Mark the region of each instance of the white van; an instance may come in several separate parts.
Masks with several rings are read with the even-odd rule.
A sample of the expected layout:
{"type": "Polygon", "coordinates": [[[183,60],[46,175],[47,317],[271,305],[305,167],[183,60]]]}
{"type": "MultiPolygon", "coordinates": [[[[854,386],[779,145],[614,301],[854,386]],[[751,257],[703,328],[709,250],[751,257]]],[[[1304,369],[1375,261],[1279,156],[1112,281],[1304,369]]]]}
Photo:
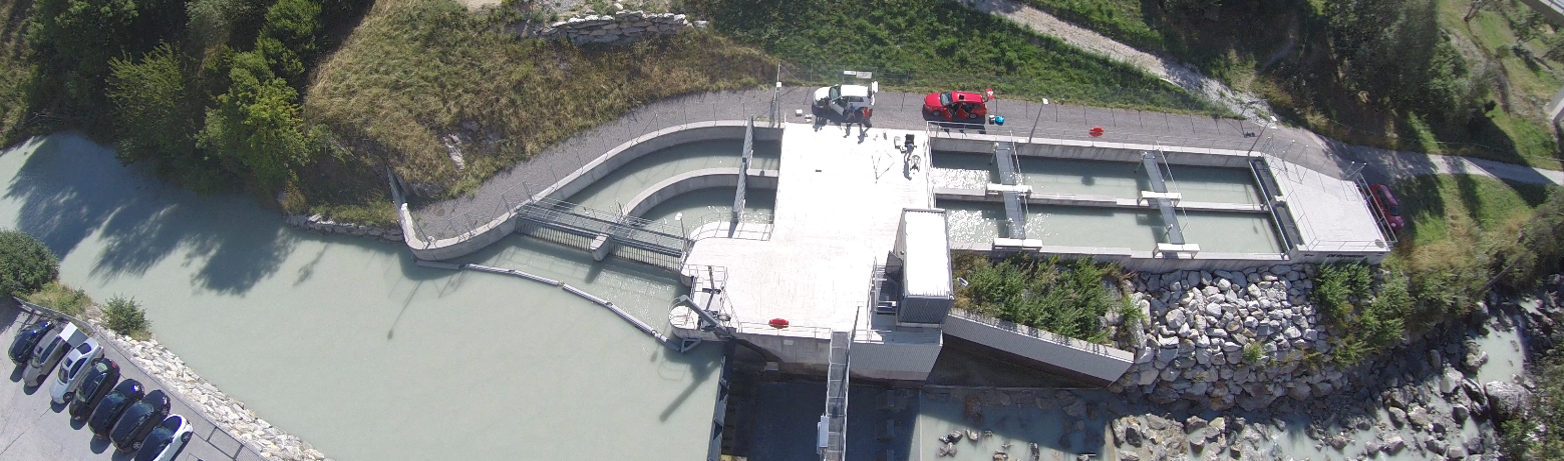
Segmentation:
{"type": "Polygon", "coordinates": [[[48,338],[38,343],[23,375],[23,383],[25,387],[38,387],[46,380],[60,360],[70,351],[83,343],[88,339],[88,335],[72,323],[67,322],[61,331],[53,338],[48,338]]]}

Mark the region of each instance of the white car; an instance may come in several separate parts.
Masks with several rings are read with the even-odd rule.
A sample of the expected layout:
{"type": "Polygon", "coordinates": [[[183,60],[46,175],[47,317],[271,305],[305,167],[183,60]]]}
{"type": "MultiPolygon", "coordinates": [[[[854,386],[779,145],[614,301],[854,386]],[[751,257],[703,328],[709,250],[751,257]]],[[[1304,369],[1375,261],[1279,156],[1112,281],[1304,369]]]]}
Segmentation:
{"type": "Polygon", "coordinates": [[[193,430],[190,424],[182,416],[176,414],[168,416],[148,434],[135,456],[133,461],[173,461],[179,453],[191,439],[193,430]]]}
{"type": "Polygon", "coordinates": [[[87,374],[91,362],[104,354],[103,349],[95,339],[89,337],[86,341],[70,351],[60,363],[56,379],[50,389],[51,398],[53,402],[61,404],[66,403],[72,396],[87,374]]]}
{"type": "Polygon", "coordinates": [[[46,338],[38,343],[23,375],[24,386],[33,387],[39,386],[48,378],[59,361],[65,356],[67,352],[76,348],[88,339],[88,335],[72,323],[67,322],[57,335],[52,338],[46,338]]]}
{"type": "Polygon", "coordinates": [[[854,113],[862,109],[872,109],[874,102],[874,95],[879,91],[877,82],[871,82],[869,86],[846,84],[842,84],[818,88],[814,94],[814,107],[822,110],[828,108],[839,115],[854,113]]]}

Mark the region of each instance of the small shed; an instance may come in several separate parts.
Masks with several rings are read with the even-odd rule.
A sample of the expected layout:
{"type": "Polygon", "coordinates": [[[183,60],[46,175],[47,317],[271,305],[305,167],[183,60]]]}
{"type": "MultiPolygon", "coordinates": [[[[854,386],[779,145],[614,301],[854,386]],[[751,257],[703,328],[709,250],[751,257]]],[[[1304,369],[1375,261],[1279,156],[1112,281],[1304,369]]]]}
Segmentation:
{"type": "Polygon", "coordinates": [[[943,323],[954,301],[946,212],[940,209],[904,209],[893,254],[900,263],[902,298],[897,314],[897,323],[905,325],[937,325],[943,323]]]}

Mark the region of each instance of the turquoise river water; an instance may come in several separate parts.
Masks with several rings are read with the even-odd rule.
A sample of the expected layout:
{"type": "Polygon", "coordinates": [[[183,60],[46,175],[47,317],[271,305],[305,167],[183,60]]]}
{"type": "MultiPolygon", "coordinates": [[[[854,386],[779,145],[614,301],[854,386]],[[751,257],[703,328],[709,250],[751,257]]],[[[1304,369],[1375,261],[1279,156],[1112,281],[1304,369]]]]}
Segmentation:
{"type": "MultiPolygon", "coordinates": [[[[200,197],[119,165],[111,151],[72,134],[33,139],[0,154],[0,175],[6,190],[0,201],[0,227],[15,228],[37,235],[62,257],[61,279],[102,301],[120,293],[145,305],[155,337],[220,389],[246,403],[262,417],[339,460],[645,459],[647,452],[664,459],[699,459],[705,455],[720,364],[720,348],[702,347],[683,355],[669,352],[606,310],[554,288],[503,276],[417,267],[403,246],[305,232],[284,226],[279,216],[242,196],[200,197]]],[[[613,261],[595,264],[583,252],[514,236],[461,261],[512,268],[562,280],[615,302],[655,326],[665,326],[668,304],[683,289],[669,273],[638,264],[613,261]]]]}

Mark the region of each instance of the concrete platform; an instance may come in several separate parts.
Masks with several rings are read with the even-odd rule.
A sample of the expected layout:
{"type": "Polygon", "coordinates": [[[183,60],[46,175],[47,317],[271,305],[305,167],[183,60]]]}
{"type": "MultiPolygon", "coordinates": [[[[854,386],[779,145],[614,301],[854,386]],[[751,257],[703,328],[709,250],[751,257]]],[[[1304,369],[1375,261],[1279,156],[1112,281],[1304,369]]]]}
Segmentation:
{"type": "Polygon", "coordinates": [[[1297,244],[1301,260],[1314,261],[1328,254],[1339,254],[1345,256],[1368,256],[1371,262],[1379,262],[1390,250],[1387,240],[1369,208],[1368,200],[1354,182],[1335,178],[1311,169],[1288,163],[1274,157],[1267,156],[1271,171],[1276,180],[1279,191],[1297,223],[1301,239],[1297,244]]]}
{"type": "MultiPolygon", "coordinates": [[[[873,345],[907,342],[922,345],[915,360],[931,363],[938,354],[939,330],[898,331],[879,324],[880,330],[871,327],[872,316],[866,309],[874,265],[883,262],[895,243],[901,211],[906,208],[932,208],[933,198],[925,172],[928,167],[926,158],[905,159],[898,147],[906,134],[914,134],[921,148],[924,133],[916,131],[850,128],[789,124],[783,134],[773,226],[768,240],[709,238],[696,242],[686,264],[718,266],[727,268],[726,291],[731,303],[736,333],[777,354],[785,364],[824,367],[830,331],[847,331],[859,326],[855,342],[873,345]],[[767,324],[772,319],[786,319],[790,327],[778,330],[767,324]]],[[[853,370],[873,374],[871,364],[860,361],[855,349],[853,370]]],[[[928,372],[925,365],[920,375],[896,374],[879,376],[888,379],[919,379],[928,372]]],[[[866,360],[876,354],[872,346],[864,350],[866,360]]]]}

